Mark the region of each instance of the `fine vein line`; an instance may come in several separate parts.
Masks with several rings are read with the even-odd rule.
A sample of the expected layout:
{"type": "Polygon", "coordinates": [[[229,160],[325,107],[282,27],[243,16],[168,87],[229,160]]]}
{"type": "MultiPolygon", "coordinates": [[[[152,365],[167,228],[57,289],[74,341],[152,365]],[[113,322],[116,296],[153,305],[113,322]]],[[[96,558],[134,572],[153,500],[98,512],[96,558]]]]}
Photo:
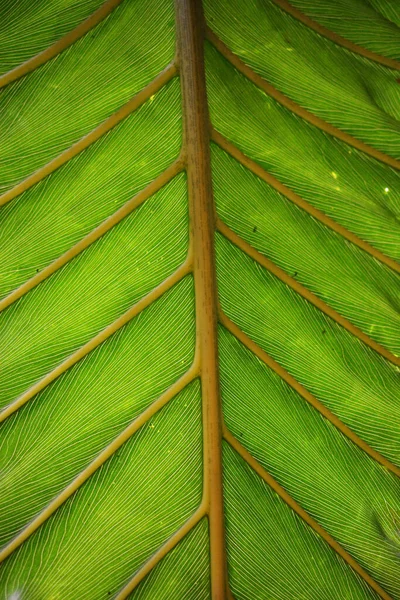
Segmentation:
{"type": "Polygon", "coordinates": [[[148,84],[119,109],[94,129],[49,162],[30,175],[25,179],[0,196],[0,206],[5,204],[12,200],[27,190],[73,158],[88,147],[113,128],[143,104],[153,95],[156,93],[178,73],[178,68],[174,60],[148,84]]]}
{"type": "Polygon", "coordinates": [[[221,234],[234,244],[259,264],[265,268],[284,283],[344,328],[350,333],[359,339],[377,353],[394,364],[400,366],[400,358],[393,354],[383,346],[372,339],[360,329],[349,321],[317,296],[300,283],[290,276],[283,270],[239,236],[231,229],[219,218],[217,218],[217,228],[221,234]]]}
{"type": "Polygon", "coordinates": [[[198,376],[199,372],[197,361],[195,361],[190,369],[179,379],[171,386],[154,402],[143,412],[107,446],[103,449],[91,463],[77,475],[71,483],[57,496],[13,539],[0,551],[0,562],[2,562],[35,532],[54,512],[86,482],[88,478],[112,456],[127,440],[159,410],[164,406],[198,376]]]}
{"type": "Polygon", "coordinates": [[[219,316],[219,320],[221,324],[252,352],[265,364],[270,368],[301,396],[305,400],[311,405],[349,439],[372,458],[380,464],[399,477],[400,477],[400,468],[371,447],[346,425],[322,403],[280,365],[248,336],[220,309],[219,316]]]}
{"type": "Polygon", "coordinates": [[[383,600],[393,600],[381,587],[363,568],[327,531],[304,510],[288,493],[260,464],[240,443],[224,425],[223,428],[223,434],[224,438],[231,446],[249,465],[282,499],[291,509],[295,512],[341,556],[364,580],[368,585],[378,593],[383,600]]]}
{"type": "Polygon", "coordinates": [[[123,0],[107,0],[102,6],[75,28],[44,50],[0,76],[0,88],[1,88],[29,73],[45,63],[52,58],[59,54],[83,36],[109,15],[123,0]]]}
{"type": "Polygon", "coordinates": [[[283,195],[289,200],[311,215],[316,219],[387,266],[400,274],[400,264],[351,232],[321,211],[313,206],[286,186],[265,170],[253,160],[246,155],[217,131],[212,127],[211,136],[212,140],[220,147],[253,173],[283,195]]]}
{"type": "Polygon", "coordinates": [[[240,72],[248,79],[268,95],[297,115],[323,131],[374,158],[400,171],[400,161],[383,152],[376,149],[325,121],[310,111],[301,106],[284,94],[278,90],[259,75],[228,48],[222,40],[209,28],[207,28],[207,38],[222,55],[240,72]]]}
{"type": "Polygon", "coordinates": [[[137,302],[127,311],[68,357],[50,372],[2,410],[0,413],[0,424],[7,418],[25,404],[57,378],[96,348],[113,334],[141,312],[143,310],[191,272],[192,268],[192,258],[190,250],[186,261],[172,274],[137,302]]]}
{"type": "Polygon", "coordinates": [[[192,516],[151,556],[140,568],[129,581],[125,586],[114,598],[114,600],[125,600],[129,595],[153,568],[192,530],[207,513],[207,507],[203,502],[192,516]]]}
{"type": "Polygon", "coordinates": [[[222,416],[219,379],[217,317],[217,290],[214,240],[215,228],[210,159],[210,134],[204,64],[204,18],[201,0],[175,0],[178,47],[181,81],[185,147],[187,154],[187,165],[190,229],[193,252],[193,268],[195,291],[196,331],[196,346],[200,357],[203,428],[203,496],[208,505],[211,581],[211,599],[216,600],[226,600],[227,570],[223,498],[222,469],[222,416]]]}
{"type": "Polygon", "coordinates": [[[163,172],[113,214],[101,223],[67,251],[43,269],[10,293],[0,301],[0,312],[9,306],[74,258],[116,225],[138,207],[151,196],[157,192],[183,170],[185,165],[185,159],[182,153],[179,157],[163,172]]]}
{"type": "Polygon", "coordinates": [[[396,70],[400,70],[400,63],[396,60],[382,55],[378,53],[374,52],[347,39],[327,28],[302,12],[291,4],[286,0],[271,0],[278,6],[294,18],[321,35],[329,39],[338,45],[344,47],[349,50],[373,61],[396,70]]]}

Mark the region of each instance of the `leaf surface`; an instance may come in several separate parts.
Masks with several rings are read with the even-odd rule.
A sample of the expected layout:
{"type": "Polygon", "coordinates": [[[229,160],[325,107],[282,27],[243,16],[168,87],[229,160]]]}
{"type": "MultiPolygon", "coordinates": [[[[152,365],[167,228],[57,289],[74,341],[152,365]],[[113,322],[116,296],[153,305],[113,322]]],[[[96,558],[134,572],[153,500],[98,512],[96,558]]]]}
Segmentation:
{"type": "Polygon", "coordinates": [[[0,596],[6,600],[156,599],[215,600],[379,600],[400,599],[400,405],[399,401],[400,305],[400,112],[398,13],[389,0],[317,3],[310,0],[232,0],[140,0],[32,3],[21,0],[0,9],[0,104],[2,115],[0,130],[0,596]]]}

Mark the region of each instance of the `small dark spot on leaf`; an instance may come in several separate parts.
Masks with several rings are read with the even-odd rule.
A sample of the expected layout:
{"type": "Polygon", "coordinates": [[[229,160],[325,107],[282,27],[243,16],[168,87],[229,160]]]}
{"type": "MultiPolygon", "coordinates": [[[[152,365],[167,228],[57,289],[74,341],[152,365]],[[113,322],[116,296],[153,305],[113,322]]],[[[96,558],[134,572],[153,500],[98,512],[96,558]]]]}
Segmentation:
{"type": "Polygon", "coordinates": [[[36,272],[39,272],[39,269],[36,269],[36,272]]]}
{"type": "Polygon", "coordinates": [[[324,330],[326,329],[322,330],[322,334],[326,334],[326,330],[324,330]]]}
{"type": "Polygon", "coordinates": [[[397,77],[396,82],[400,84],[400,78],[398,78],[397,77]]]}
{"type": "Polygon", "coordinates": [[[253,232],[256,233],[257,231],[257,226],[254,226],[253,228],[253,232]]]}
{"type": "Polygon", "coordinates": [[[296,270],[293,275],[293,277],[295,277],[299,274],[298,273],[296,270]]]}
{"type": "Polygon", "coordinates": [[[239,437],[243,437],[243,433],[238,434],[241,436],[239,437]]]}

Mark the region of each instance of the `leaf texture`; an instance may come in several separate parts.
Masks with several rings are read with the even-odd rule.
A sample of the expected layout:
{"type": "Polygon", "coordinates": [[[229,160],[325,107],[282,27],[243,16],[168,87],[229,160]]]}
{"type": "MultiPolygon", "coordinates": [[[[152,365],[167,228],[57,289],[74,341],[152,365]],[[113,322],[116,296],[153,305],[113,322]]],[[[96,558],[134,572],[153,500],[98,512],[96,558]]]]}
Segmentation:
{"type": "Polygon", "coordinates": [[[306,200],[358,235],[394,258],[399,259],[399,216],[400,204],[399,187],[400,175],[395,172],[359,153],[299,119],[266,95],[232,67],[217,51],[207,44],[206,49],[209,70],[207,76],[211,117],[216,129],[269,172],[306,200]]]}
{"type": "Polygon", "coordinates": [[[158,2],[154,0],[145,7],[139,2],[124,2],[93,30],[59,56],[3,90],[0,97],[0,109],[2,111],[0,169],[1,186],[4,190],[29,175],[91,130],[128,100],[155,77],[174,56],[174,18],[173,7],[170,2],[158,2]],[[135,22],[136,34],[132,37],[131,26],[135,22]]]}
{"type": "Polygon", "coordinates": [[[66,598],[89,597],[107,597],[108,591],[115,592],[123,579],[128,577],[160,544],[169,535],[190,516],[200,498],[201,488],[201,441],[199,388],[195,383],[141,430],[137,437],[129,442],[101,469],[80,490],[28,543],[20,548],[9,562],[2,576],[6,594],[20,588],[33,597],[44,597],[53,593],[66,598]],[[30,572],[37,569],[38,561],[43,564],[40,580],[31,580],[30,572]],[[52,557],[58,546],[57,561],[52,557]],[[96,557],[89,549],[96,546],[96,557]],[[151,493],[154,489],[158,490],[157,496],[151,493]],[[160,454],[160,439],[163,449],[160,454]],[[80,526],[84,520],[85,528],[80,526]]]}
{"type": "Polygon", "coordinates": [[[400,89],[396,80],[397,74],[365,60],[347,52],[331,42],[322,38],[278,8],[272,0],[249,1],[244,8],[240,1],[212,0],[207,11],[213,28],[235,53],[245,60],[253,69],[285,94],[326,121],[395,157],[399,158],[399,116],[400,89]],[[239,22],[233,17],[240,12],[242,17],[239,22]],[[316,62],[314,56],[320,56],[316,62]],[[325,77],[328,70],[329,78],[325,77]]]}
{"type": "Polygon", "coordinates": [[[225,450],[227,524],[233,540],[228,537],[228,549],[232,563],[232,578],[239,597],[265,597],[284,598],[288,597],[315,598],[325,598],[340,597],[340,592],[352,598],[374,598],[364,587],[321,543],[293,514],[287,511],[281,501],[228,446],[225,450]],[[312,566],[304,560],[304,556],[313,556],[312,566]],[[264,552],[272,544],[276,552],[264,552]],[[248,563],[245,558],[250,553],[253,559],[248,563]],[[287,572],[292,572],[288,584],[287,572]]]}
{"type": "Polygon", "coordinates": [[[30,3],[20,0],[0,6],[0,443],[0,598],[6,600],[288,600],[400,600],[400,357],[400,161],[399,12],[391,1],[235,0],[96,0],[30,3]]]}
{"type": "Polygon", "coordinates": [[[393,2],[379,2],[379,0],[353,2],[349,3],[342,0],[335,0],[335,2],[316,2],[312,0],[292,0],[291,4],[321,24],[344,37],[372,51],[394,59],[400,59],[399,25],[400,21],[400,12],[393,2]]]}
{"type": "Polygon", "coordinates": [[[35,8],[33,12],[31,3],[26,0],[18,0],[13,3],[4,3],[0,9],[1,21],[0,38],[1,42],[0,71],[4,73],[16,67],[36,54],[44,50],[50,45],[77,26],[102,4],[101,0],[87,0],[81,3],[76,0],[61,1],[49,3],[41,1],[35,3],[35,8]]]}

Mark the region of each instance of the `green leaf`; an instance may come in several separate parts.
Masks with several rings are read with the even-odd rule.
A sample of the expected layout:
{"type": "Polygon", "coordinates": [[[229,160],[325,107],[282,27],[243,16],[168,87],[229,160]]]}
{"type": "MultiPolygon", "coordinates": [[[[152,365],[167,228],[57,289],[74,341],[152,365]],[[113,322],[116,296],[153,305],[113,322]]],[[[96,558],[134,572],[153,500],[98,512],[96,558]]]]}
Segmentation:
{"type": "Polygon", "coordinates": [[[390,0],[315,1],[311,0],[202,0],[137,0],[18,2],[0,6],[0,349],[0,598],[6,600],[181,600],[400,600],[400,263],[400,161],[399,12],[390,0]]]}

